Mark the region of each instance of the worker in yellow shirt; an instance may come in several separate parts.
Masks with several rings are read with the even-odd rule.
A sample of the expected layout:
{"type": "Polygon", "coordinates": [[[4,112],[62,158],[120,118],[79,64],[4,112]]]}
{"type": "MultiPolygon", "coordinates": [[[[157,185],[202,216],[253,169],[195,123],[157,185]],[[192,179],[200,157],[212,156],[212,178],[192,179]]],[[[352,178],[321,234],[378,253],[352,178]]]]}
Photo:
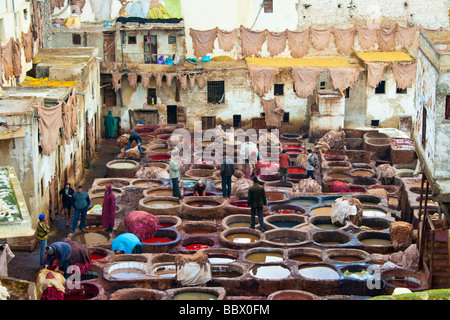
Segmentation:
{"type": "Polygon", "coordinates": [[[45,219],[45,215],[40,213],[39,217],[39,221],[37,225],[37,235],[40,245],[40,266],[43,266],[44,262],[44,259],[45,249],[47,246],[48,235],[50,231],[50,227],[45,219]]]}

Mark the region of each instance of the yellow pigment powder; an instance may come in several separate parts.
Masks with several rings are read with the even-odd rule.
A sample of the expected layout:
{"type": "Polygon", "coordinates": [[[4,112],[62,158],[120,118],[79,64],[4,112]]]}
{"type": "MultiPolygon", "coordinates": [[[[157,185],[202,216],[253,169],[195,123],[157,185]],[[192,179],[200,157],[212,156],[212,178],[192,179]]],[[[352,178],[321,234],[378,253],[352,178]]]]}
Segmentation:
{"type": "Polygon", "coordinates": [[[403,61],[412,61],[413,59],[410,55],[404,52],[399,51],[385,52],[369,51],[365,51],[367,52],[356,52],[356,56],[360,58],[361,60],[366,61],[384,62],[403,61]]]}

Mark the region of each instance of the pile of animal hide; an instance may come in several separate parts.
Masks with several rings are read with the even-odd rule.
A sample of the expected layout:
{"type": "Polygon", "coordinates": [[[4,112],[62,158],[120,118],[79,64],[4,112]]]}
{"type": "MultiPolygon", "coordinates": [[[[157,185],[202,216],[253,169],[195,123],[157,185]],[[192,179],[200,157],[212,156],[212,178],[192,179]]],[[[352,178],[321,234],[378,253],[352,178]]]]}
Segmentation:
{"type": "Polygon", "coordinates": [[[120,153],[115,157],[118,159],[123,159],[140,160],[141,156],[141,154],[137,146],[137,144],[135,147],[128,149],[130,150],[125,151],[125,148],[121,149],[121,153],[120,153]]]}
{"type": "Polygon", "coordinates": [[[280,144],[280,142],[278,136],[271,132],[267,132],[259,136],[258,143],[261,146],[267,147],[274,146],[279,146],[280,144]]]}
{"type": "Polygon", "coordinates": [[[375,189],[369,189],[366,191],[368,194],[382,197],[387,201],[389,200],[389,196],[387,190],[383,188],[379,188],[375,189]]]}
{"type": "Polygon", "coordinates": [[[294,197],[301,196],[305,193],[322,193],[322,188],[320,184],[314,179],[310,178],[306,178],[308,179],[303,179],[293,186],[292,190],[290,193],[291,197],[294,197]]]}
{"type": "Polygon", "coordinates": [[[151,179],[155,180],[164,179],[169,179],[169,173],[165,169],[158,167],[154,166],[150,166],[146,167],[144,166],[139,169],[135,174],[136,178],[143,179],[151,179]]]}
{"type": "MultiPolygon", "coordinates": [[[[316,146],[315,145],[316,151],[318,148],[322,149],[326,147],[327,145],[329,149],[336,150],[343,150],[343,149],[345,145],[345,138],[346,136],[344,131],[342,130],[337,131],[335,130],[330,130],[329,132],[325,134],[322,138],[319,139],[316,146]]],[[[327,150],[323,150],[321,151],[325,151],[327,150]]]]}
{"type": "Polygon", "coordinates": [[[341,193],[350,192],[351,190],[349,186],[345,183],[341,181],[337,180],[335,181],[333,181],[330,188],[331,188],[331,192],[336,193],[341,193]]]}
{"type": "Polygon", "coordinates": [[[334,225],[342,226],[345,224],[345,220],[350,220],[353,224],[357,226],[361,224],[363,215],[362,205],[360,201],[355,198],[342,197],[335,200],[332,206],[331,216],[331,220],[334,225]]]}
{"type": "Polygon", "coordinates": [[[169,137],[168,142],[168,147],[171,149],[183,143],[183,140],[184,136],[179,134],[173,134],[169,137]]]}
{"type": "Polygon", "coordinates": [[[389,261],[399,266],[404,268],[416,270],[418,269],[419,255],[419,251],[416,244],[411,244],[407,249],[403,251],[399,251],[391,254],[377,254],[375,253],[371,254],[373,263],[381,264],[389,261]]]}
{"type": "MultiPolygon", "coordinates": [[[[123,134],[116,140],[119,148],[121,150],[127,146],[129,140],[130,134],[123,134]]],[[[132,147],[136,146],[136,144],[133,140],[132,147]]]]}
{"type": "Polygon", "coordinates": [[[243,178],[236,181],[232,187],[231,191],[231,195],[234,196],[238,197],[240,199],[244,199],[248,197],[248,189],[254,184],[252,180],[243,178]]]}
{"type": "Polygon", "coordinates": [[[141,241],[154,237],[158,229],[159,225],[159,221],[154,215],[144,211],[130,211],[126,216],[124,220],[125,226],[128,232],[135,234],[141,241]]]}
{"type": "Polygon", "coordinates": [[[307,156],[309,156],[305,153],[302,153],[297,156],[294,162],[294,166],[296,167],[300,167],[305,168],[307,167],[307,156]]]}
{"type": "Polygon", "coordinates": [[[378,180],[379,180],[384,184],[391,184],[392,177],[393,178],[396,174],[396,170],[391,165],[387,164],[380,164],[382,165],[378,165],[375,169],[376,176],[378,180]]]}
{"type": "Polygon", "coordinates": [[[414,230],[413,225],[404,221],[393,221],[390,226],[390,232],[392,244],[395,250],[403,250],[407,248],[412,244],[414,236],[413,235],[414,230]]]}
{"type": "Polygon", "coordinates": [[[204,250],[200,250],[193,254],[182,254],[178,255],[175,259],[176,271],[176,280],[183,286],[188,286],[203,285],[212,279],[211,265],[209,261],[208,256],[204,250]]]}

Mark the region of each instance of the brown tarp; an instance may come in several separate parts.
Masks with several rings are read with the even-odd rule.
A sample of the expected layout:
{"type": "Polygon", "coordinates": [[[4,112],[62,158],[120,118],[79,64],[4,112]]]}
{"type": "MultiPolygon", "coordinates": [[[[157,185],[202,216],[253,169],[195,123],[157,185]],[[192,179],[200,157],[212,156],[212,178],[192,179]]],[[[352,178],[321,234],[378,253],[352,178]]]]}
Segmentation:
{"type": "Polygon", "coordinates": [[[137,88],[138,85],[137,80],[137,75],[138,77],[137,73],[128,73],[127,75],[128,81],[131,87],[133,88],[137,88]]]}
{"type": "Polygon", "coordinates": [[[182,74],[184,75],[179,74],[181,75],[177,75],[177,79],[180,81],[180,85],[182,89],[186,90],[187,88],[187,74],[182,74]]]}
{"type": "Polygon", "coordinates": [[[350,53],[352,50],[354,45],[354,41],[356,33],[356,28],[354,27],[348,29],[342,30],[344,29],[337,29],[333,27],[332,30],[334,37],[335,44],[338,52],[341,53],[350,53]]]}
{"type": "Polygon", "coordinates": [[[357,68],[347,67],[340,67],[336,68],[331,68],[329,69],[330,73],[330,77],[331,77],[334,88],[343,91],[349,87],[353,88],[354,83],[356,82],[359,76],[360,72],[357,68]]]}
{"type": "Polygon", "coordinates": [[[269,127],[271,126],[280,127],[283,119],[284,111],[276,99],[272,99],[266,100],[263,99],[262,102],[263,106],[263,110],[265,114],[265,121],[267,126],[269,127]]]}
{"type": "Polygon", "coordinates": [[[278,68],[269,67],[253,66],[249,66],[248,69],[250,75],[252,79],[252,87],[258,95],[262,96],[268,92],[273,86],[274,78],[279,72],[278,68]]]}
{"type": "Polygon", "coordinates": [[[30,62],[33,58],[33,37],[31,29],[31,24],[28,32],[27,33],[23,33],[22,31],[22,44],[24,49],[25,59],[26,62],[30,62]]]}
{"type": "Polygon", "coordinates": [[[370,87],[376,88],[380,82],[383,76],[385,67],[389,64],[386,63],[378,62],[366,62],[367,68],[367,85],[370,87]]]}
{"type": "Polygon", "coordinates": [[[194,55],[197,57],[201,57],[205,56],[209,53],[212,53],[214,49],[214,43],[217,35],[218,27],[210,30],[201,31],[190,28],[190,33],[193,43],[194,55]]]}
{"type": "Polygon", "coordinates": [[[217,36],[219,48],[227,52],[231,51],[235,45],[238,28],[231,31],[225,31],[218,29],[217,36]]]}
{"type": "Polygon", "coordinates": [[[417,26],[407,27],[403,27],[399,25],[397,25],[397,29],[396,36],[397,41],[401,46],[403,48],[408,49],[412,44],[414,40],[416,34],[417,26]]]}
{"type": "Polygon", "coordinates": [[[152,73],[148,73],[140,72],[141,80],[141,84],[143,88],[148,88],[151,76],[152,76],[152,73]]]}
{"type": "Polygon", "coordinates": [[[379,49],[382,51],[393,51],[395,47],[396,44],[395,39],[395,34],[396,28],[395,26],[393,27],[386,27],[378,29],[377,30],[378,41],[379,49]]]}
{"type": "Polygon", "coordinates": [[[313,48],[317,49],[318,50],[323,50],[327,48],[329,43],[329,39],[332,28],[331,28],[324,30],[319,30],[312,28],[310,28],[311,40],[313,48]]]}
{"type": "Polygon", "coordinates": [[[371,28],[356,26],[357,31],[358,35],[358,40],[359,44],[364,50],[368,50],[374,47],[377,41],[377,31],[375,28],[371,28]]]}
{"type": "Polygon", "coordinates": [[[124,73],[112,73],[112,81],[113,87],[116,92],[121,88],[121,79],[124,73]]]}
{"type": "Polygon", "coordinates": [[[261,50],[262,46],[266,39],[266,35],[265,31],[253,31],[249,30],[242,26],[240,27],[241,33],[241,40],[242,56],[250,56],[254,55],[257,56],[261,50]]]}
{"type": "Polygon", "coordinates": [[[406,64],[401,63],[397,62],[393,62],[393,66],[392,64],[394,77],[398,88],[402,89],[411,88],[416,75],[416,72],[417,62],[406,64]]]}
{"type": "Polygon", "coordinates": [[[301,58],[308,52],[309,46],[309,29],[300,32],[296,32],[287,30],[287,35],[288,43],[290,51],[292,57],[297,58],[301,58]]]}
{"type": "Polygon", "coordinates": [[[193,89],[194,89],[195,86],[196,74],[189,74],[188,76],[190,88],[193,89]]]}
{"type": "Polygon", "coordinates": [[[266,29],[267,44],[267,48],[269,52],[272,57],[277,55],[281,53],[285,50],[287,44],[286,43],[287,38],[286,36],[286,32],[270,32],[266,29]]]}
{"type": "Polygon", "coordinates": [[[166,83],[168,87],[170,87],[174,78],[176,75],[176,73],[171,73],[167,72],[165,73],[166,79],[166,83]]]}
{"type": "Polygon", "coordinates": [[[199,89],[203,89],[204,88],[206,84],[205,77],[204,73],[198,74],[196,78],[199,89]]]}
{"type": "Polygon", "coordinates": [[[39,145],[41,146],[43,155],[50,156],[52,152],[56,149],[60,139],[60,134],[59,129],[63,126],[62,115],[62,104],[60,101],[56,106],[52,107],[37,106],[38,113],[39,117],[39,135],[40,133],[39,145]]]}
{"type": "Polygon", "coordinates": [[[294,81],[296,95],[301,98],[306,98],[312,95],[316,87],[316,82],[319,75],[322,69],[314,67],[292,67],[292,74],[294,81]]]}

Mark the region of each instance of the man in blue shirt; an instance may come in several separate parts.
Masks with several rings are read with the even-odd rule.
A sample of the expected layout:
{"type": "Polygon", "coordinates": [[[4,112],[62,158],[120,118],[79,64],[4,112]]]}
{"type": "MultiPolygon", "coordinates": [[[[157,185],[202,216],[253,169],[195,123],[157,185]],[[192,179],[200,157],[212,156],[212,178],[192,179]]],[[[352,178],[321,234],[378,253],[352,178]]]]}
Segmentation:
{"type": "Polygon", "coordinates": [[[84,192],[82,185],[78,186],[77,191],[72,195],[74,211],[74,218],[72,224],[72,231],[73,233],[76,229],[78,224],[78,220],[81,213],[80,230],[83,231],[85,227],[85,222],[88,208],[90,204],[90,199],[88,194],[85,190],[84,192]]]}
{"type": "Polygon", "coordinates": [[[139,151],[140,151],[142,155],[144,153],[142,147],[141,148],[142,139],[139,134],[135,131],[133,131],[130,136],[129,139],[128,143],[125,149],[125,151],[129,150],[133,141],[134,141],[137,143],[139,151]]]}

